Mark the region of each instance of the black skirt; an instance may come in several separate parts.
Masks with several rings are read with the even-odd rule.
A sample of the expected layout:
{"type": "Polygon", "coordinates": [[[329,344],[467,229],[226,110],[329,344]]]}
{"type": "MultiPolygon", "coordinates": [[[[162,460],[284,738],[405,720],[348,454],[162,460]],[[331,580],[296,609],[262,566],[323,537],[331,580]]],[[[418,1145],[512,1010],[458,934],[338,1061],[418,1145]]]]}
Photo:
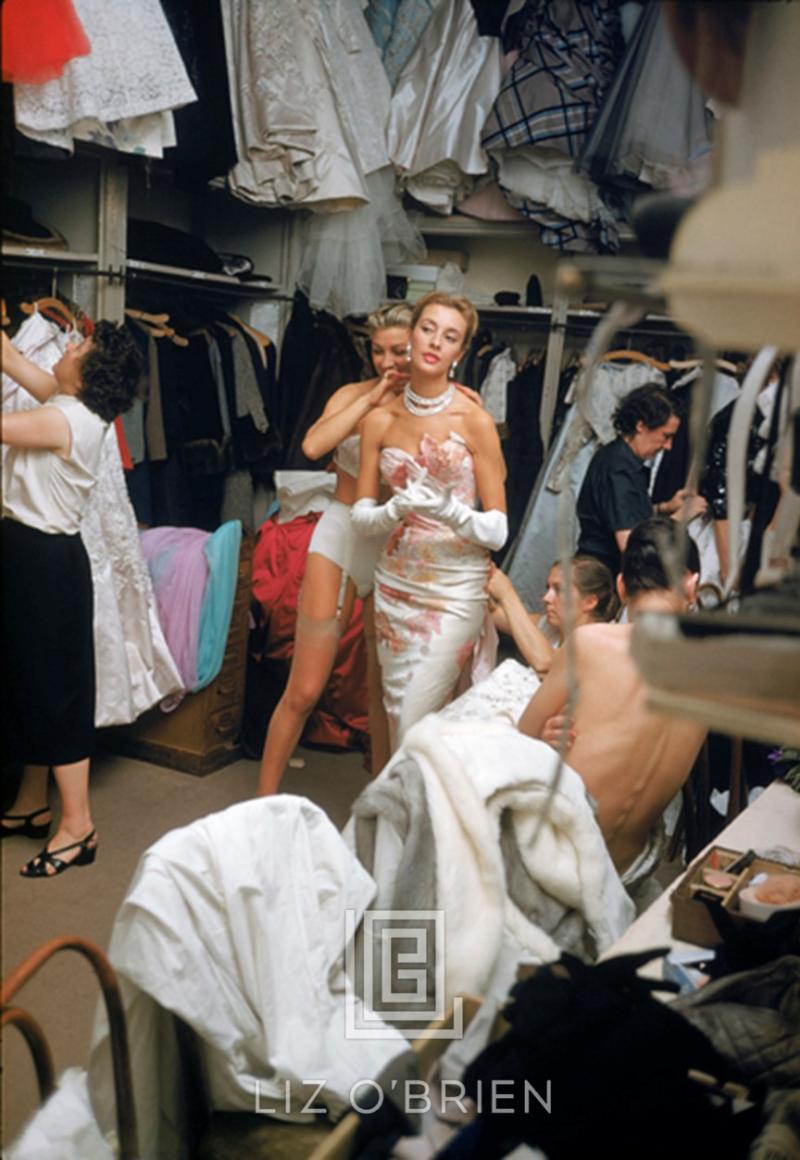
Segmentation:
{"type": "Polygon", "coordinates": [[[65,765],[91,756],[93,748],[95,701],[95,669],[93,623],[93,590],[89,560],[80,535],[47,534],[10,519],[0,521],[2,532],[2,625],[3,661],[2,704],[4,753],[10,759],[36,765],[65,765]]]}

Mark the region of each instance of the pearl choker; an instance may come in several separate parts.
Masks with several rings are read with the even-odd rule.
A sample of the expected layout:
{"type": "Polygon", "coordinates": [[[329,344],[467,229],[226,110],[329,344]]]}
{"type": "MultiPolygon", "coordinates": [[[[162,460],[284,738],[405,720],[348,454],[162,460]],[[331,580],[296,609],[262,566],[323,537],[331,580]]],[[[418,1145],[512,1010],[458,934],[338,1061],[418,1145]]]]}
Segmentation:
{"type": "Polygon", "coordinates": [[[442,393],[432,398],[420,395],[413,391],[409,383],[404,386],[404,405],[412,414],[424,417],[442,412],[448,407],[455,393],[455,386],[451,385],[442,393]]]}

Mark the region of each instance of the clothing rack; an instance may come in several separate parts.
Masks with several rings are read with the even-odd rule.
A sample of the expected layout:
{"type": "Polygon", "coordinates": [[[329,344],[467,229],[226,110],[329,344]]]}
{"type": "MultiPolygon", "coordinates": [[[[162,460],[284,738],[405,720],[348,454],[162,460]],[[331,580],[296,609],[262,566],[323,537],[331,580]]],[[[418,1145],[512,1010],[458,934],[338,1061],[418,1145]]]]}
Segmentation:
{"type": "Polygon", "coordinates": [[[107,278],[110,282],[145,281],[187,289],[234,295],[238,297],[249,296],[267,297],[271,300],[291,302],[294,297],[272,283],[257,279],[242,281],[233,276],[186,268],[171,267],[129,258],[124,266],[116,267],[101,267],[96,265],[98,255],[89,253],[82,254],[68,251],[55,253],[29,247],[4,247],[2,253],[4,267],[32,270],[36,268],[49,271],[55,279],[61,272],[99,278],[107,278]]]}
{"type": "MultiPolygon", "coordinates": [[[[527,330],[539,327],[547,330],[548,336],[540,412],[540,433],[545,456],[548,450],[557,400],[565,342],[568,333],[589,336],[603,316],[603,312],[578,306],[570,307],[571,295],[567,290],[577,285],[581,295],[594,289],[596,279],[577,284],[573,275],[562,276],[562,267],[572,271],[575,263],[569,262],[559,267],[552,307],[502,306],[492,305],[478,306],[480,319],[498,319],[503,326],[527,330]]],[[[648,263],[645,270],[639,260],[623,260],[625,267],[622,278],[616,280],[616,287],[604,282],[607,296],[612,299],[626,287],[640,297],[646,293],[645,285],[652,281],[654,271],[648,263]]],[[[652,312],[636,323],[618,330],[619,334],[664,338],[670,335],[669,326],[678,334],[685,335],[668,315],[652,312]]],[[[647,300],[656,310],[663,305],[661,300],[649,293],[647,300]]],[[[592,270],[592,259],[583,259],[592,270]]]]}

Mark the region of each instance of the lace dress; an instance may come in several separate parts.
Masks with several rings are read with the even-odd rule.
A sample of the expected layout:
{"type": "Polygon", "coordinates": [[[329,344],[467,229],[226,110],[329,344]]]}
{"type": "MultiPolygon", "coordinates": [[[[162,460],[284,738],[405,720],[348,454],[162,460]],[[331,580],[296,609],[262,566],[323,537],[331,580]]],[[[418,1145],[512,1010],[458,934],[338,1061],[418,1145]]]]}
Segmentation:
{"type": "Polygon", "coordinates": [[[540,679],[533,670],[513,659],[507,659],[491,672],[488,677],[467,689],[463,694],[441,710],[441,716],[448,720],[474,721],[479,720],[504,720],[516,726],[530,700],[539,687],[540,679]]]}
{"type": "MultiPolygon", "coordinates": [[[[385,704],[394,744],[399,744],[408,728],[427,713],[441,708],[450,698],[480,634],[487,604],[486,584],[489,559],[488,551],[467,541],[440,522],[411,512],[388,539],[375,571],[375,622],[385,704]]],[[[384,448],[380,459],[382,475],[393,491],[401,490],[419,467],[426,468],[430,476],[464,502],[474,506],[476,497],[473,461],[469,450],[459,436],[453,433],[442,443],[423,435],[417,457],[397,448],[384,448]]]]}
{"type": "MultiPolygon", "coordinates": [[[[181,679],[165,640],[157,614],[151,580],[141,549],[135,515],[128,495],[115,429],[111,424],[105,437],[97,483],[91,494],[81,525],[81,536],[90,560],[94,593],[94,631],[96,678],[95,726],[102,727],[129,723],[162,699],[182,688],[181,679]]],[[[69,338],[57,326],[36,313],[17,332],[13,344],[35,364],[50,372],[60,357],[69,338]]],[[[40,405],[5,374],[3,378],[3,411],[26,409],[40,405]]]]}
{"type": "Polygon", "coordinates": [[[16,126],[24,136],[72,151],[76,137],[126,152],[163,156],[163,148],[175,144],[174,120],[171,111],[197,99],[173,36],[158,0],[136,0],[135,4],[102,0],[74,0],[75,10],[91,44],[91,53],[69,61],[61,76],[41,84],[16,84],[14,94],[16,126]]]}

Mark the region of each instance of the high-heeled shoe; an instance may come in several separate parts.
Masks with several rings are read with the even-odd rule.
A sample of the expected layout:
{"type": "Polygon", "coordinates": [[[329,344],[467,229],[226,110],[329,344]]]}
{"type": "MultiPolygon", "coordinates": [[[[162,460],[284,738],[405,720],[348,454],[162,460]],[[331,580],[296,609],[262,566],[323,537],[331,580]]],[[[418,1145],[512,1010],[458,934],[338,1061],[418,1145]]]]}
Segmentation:
{"type": "Polygon", "coordinates": [[[0,820],[0,838],[16,836],[39,839],[47,837],[51,829],[52,821],[44,823],[34,823],[32,819],[50,811],[50,807],[46,806],[25,815],[4,814],[0,820]],[[23,822],[20,826],[7,826],[3,824],[6,820],[23,822]]]}
{"type": "Polygon", "coordinates": [[[91,847],[87,844],[96,836],[94,828],[84,839],[53,851],[50,851],[45,847],[20,870],[21,875],[29,878],[54,877],[75,866],[81,866],[88,865],[94,862],[97,850],[97,844],[91,847]],[[77,847],[80,852],[71,861],[65,861],[57,856],[77,847]],[[52,874],[48,872],[47,866],[53,867],[52,874]]]}

